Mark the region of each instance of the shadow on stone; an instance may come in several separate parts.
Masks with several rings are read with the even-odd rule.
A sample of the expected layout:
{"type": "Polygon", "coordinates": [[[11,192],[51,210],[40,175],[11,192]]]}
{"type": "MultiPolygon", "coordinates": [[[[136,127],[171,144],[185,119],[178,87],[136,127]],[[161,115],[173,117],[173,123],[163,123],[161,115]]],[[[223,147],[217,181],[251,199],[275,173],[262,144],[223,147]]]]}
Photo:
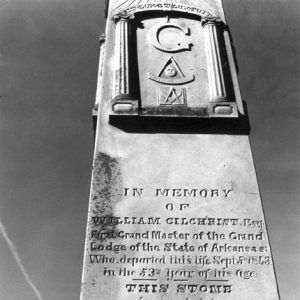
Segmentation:
{"type": "Polygon", "coordinates": [[[247,105],[243,103],[244,106],[245,116],[240,115],[238,118],[205,118],[189,117],[167,116],[134,116],[110,115],[110,124],[128,133],[151,133],[192,134],[198,133],[201,134],[221,134],[244,135],[248,135],[250,131],[250,127],[247,110],[247,105]]]}

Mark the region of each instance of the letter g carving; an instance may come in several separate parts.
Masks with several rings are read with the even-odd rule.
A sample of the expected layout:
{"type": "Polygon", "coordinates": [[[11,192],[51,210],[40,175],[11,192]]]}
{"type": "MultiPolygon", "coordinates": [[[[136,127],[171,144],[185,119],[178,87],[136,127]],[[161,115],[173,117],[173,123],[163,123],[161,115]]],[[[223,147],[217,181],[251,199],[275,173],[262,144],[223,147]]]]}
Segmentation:
{"type": "Polygon", "coordinates": [[[166,52],[173,53],[188,50],[190,50],[191,46],[190,40],[188,36],[190,35],[190,31],[188,27],[183,27],[179,25],[171,23],[165,23],[159,24],[154,26],[149,30],[148,39],[151,44],[157,49],[166,52]]]}

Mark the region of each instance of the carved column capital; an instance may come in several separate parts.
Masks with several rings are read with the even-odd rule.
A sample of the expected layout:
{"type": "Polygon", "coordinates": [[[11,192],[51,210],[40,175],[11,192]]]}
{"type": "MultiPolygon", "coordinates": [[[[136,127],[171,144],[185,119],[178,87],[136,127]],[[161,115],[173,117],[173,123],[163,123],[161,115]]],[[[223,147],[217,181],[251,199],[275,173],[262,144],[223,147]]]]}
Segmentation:
{"type": "Polygon", "coordinates": [[[135,16],[132,14],[119,13],[119,14],[114,15],[114,18],[115,22],[121,21],[124,22],[129,22],[131,20],[135,19],[135,16]]]}
{"type": "Polygon", "coordinates": [[[97,88],[95,105],[94,107],[93,114],[95,115],[98,113],[96,113],[98,109],[100,101],[101,101],[101,92],[103,76],[104,60],[105,51],[106,43],[106,38],[105,34],[101,34],[100,39],[99,37],[100,55],[99,60],[98,79],[98,83],[97,88]]]}
{"type": "Polygon", "coordinates": [[[204,27],[208,25],[224,25],[224,23],[221,18],[217,17],[204,17],[206,18],[202,18],[202,26],[204,27]]]}

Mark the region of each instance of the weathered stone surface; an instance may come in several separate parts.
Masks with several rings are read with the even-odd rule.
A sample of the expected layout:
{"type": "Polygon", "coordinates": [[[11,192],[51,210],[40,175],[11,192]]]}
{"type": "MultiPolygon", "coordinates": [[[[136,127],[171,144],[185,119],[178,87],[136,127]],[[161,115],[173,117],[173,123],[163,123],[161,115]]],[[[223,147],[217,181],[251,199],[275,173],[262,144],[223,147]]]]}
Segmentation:
{"type": "Polygon", "coordinates": [[[96,153],[93,186],[89,214],[82,299],[99,299],[108,300],[155,299],[182,300],[217,299],[252,300],[257,299],[274,300],[278,298],[269,243],[260,201],[260,197],[247,136],[200,135],[149,135],[127,134],[112,128],[102,131],[96,153]]]}
{"type": "MultiPolygon", "coordinates": [[[[226,118],[238,125],[245,116],[239,90],[228,32],[220,27],[220,18],[225,22],[221,1],[183,1],[112,1],[106,31],[105,55],[98,83],[97,99],[98,115],[93,172],[88,218],[82,286],[81,300],[258,300],[279,300],[270,248],[253,161],[247,134],[218,134],[226,118]],[[210,131],[195,134],[195,123],[181,121],[186,116],[215,120],[214,126],[210,131]],[[143,120],[143,128],[123,128],[121,122],[115,127],[110,117],[125,117],[122,122],[130,122],[135,119],[143,120]],[[172,4],[178,7],[173,7],[175,14],[167,10],[155,15],[159,10],[158,6],[145,7],[149,4],[172,4]],[[158,117],[168,124],[168,130],[155,125],[158,117]],[[177,119],[170,122],[163,119],[176,114],[177,119]],[[203,16],[203,11],[210,11],[209,15],[203,16]],[[151,128],[152,133],[147,133],[146,126],[151,128]],[[151,14],[143,14],[149,7],[151,14]],[[179,134],[183,126],[185,134],[179,134]],[[198,10],[186,9],[195,6],[198,10]],[[194,14],[201,16],[200,21],[194,14]]],[[[141,124],[132,122],[133,126],[141,124]]]]}

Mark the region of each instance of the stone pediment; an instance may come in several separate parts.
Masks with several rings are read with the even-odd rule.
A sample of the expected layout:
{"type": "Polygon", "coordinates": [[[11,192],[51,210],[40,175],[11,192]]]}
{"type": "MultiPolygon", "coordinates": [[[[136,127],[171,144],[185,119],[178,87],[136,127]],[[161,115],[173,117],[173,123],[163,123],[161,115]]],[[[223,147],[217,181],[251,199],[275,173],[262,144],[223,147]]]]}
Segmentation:
{"type": "Polygon", "coordinates": [[[140,12],[151,11],[175,11],[182,12],[203,17],[219,17],[223,18],[222,11],[222,5],[219,1],[201,0],[115,0],[113,3],[113,15],[123,14],[128,15],[140,12]]]}

